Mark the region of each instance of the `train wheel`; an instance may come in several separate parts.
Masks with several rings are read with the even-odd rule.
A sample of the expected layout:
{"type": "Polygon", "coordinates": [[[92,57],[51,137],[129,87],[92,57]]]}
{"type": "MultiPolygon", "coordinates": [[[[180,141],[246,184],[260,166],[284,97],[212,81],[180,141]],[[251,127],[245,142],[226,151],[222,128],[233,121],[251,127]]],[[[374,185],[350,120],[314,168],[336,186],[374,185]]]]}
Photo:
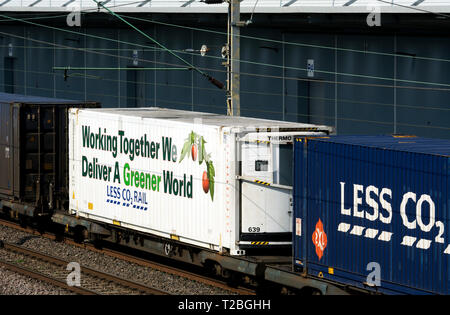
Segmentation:
{"type": "Polygon", "coordinates": [[[95,248],[100,250],[103,249],[104,244],[102,238],[101,238],[97,236],[96,235],[92,241],[93,244],[95,248]]]}
{"type": "Polygon", "coordinates": [[[225,270],[226,272],[226,277],[225,277],[227,284],[231,287],[237,288],[240,284],[242,281],[242,276],[236,272],[227,270],[225,270]]]}
{"type": "Polygon", "coordinates": [[[76,226],[74,230],[74,241],[78,243],[83,243],[88,237],[88,233],[86,228],[82,226],[76,226]]]}
{"type": "Polygon", "coordinates": [[[18,219],[19,221],[20,227],[25,228],[28,226],[28,218],[26,216],[22,215],[18,215],[18,219]]]}

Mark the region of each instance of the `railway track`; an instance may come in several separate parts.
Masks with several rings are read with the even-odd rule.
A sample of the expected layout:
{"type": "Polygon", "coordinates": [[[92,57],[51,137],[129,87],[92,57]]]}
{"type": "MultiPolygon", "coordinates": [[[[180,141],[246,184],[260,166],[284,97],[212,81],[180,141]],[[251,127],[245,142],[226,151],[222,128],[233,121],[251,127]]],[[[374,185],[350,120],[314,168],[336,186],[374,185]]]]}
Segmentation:
{"type": "Polygon", "coordinates": [[[70,262],[13,244],[0,242],[0,264],[11,270],[63,288],[79,294],[87,295],[104,295],[117,294],[140,295],[144,294],[151,295],[165,295],[169,293],[151,287],[90,268],[80,265],[79,284],[69,285],[67,279],[71,272],[72,268],[68,268],[70,262]]]}
{"type": "Polygon", "coordinates": [[[222,281],[209,277],[204,276],[191,272],[181,269],[170,266],[165,265],[120,252],[110,249],[105,248],[101,250],[99,250],[90,244],[86,247],[88,247],[92,250],[98,251],[110,256],[125,260],[142,266],[151,268],[171,274],[189,279],[189,280],[201,282],[201,283],[224,289],[237,294],[244,295],[256,295],[255,291],[247,288],[241,287],[233,287],[229,286],[226,282],[222,281]]]}
{"type": "MultiPolygon", "coordinates": [[[[239,295],[255,295],[256,293],[254,290],[242,287],[232,287],[223,281],[191,272],[171,266],[165,265],[145,259],[127,254],[107,248],[99,249],[89,243],[80,244],[68,238],[64,238],[64,240],[58,239],[60,241],[64,241],[66,244],[86,249],[120,259],[128,262],[155,269],[164,272],[208,285],[220,288],[239,295]]],[[[41,233],[30,227],[23,227],[14,222],[0,219],[0,224],[6,226],[28,233],[54,240],[57,240],[57,236],[51,233],[45,232],[41,233]]],[[[65,277],[67,277],[68,271],[65,271],[65,277]]],[[[64,285],[66,283],[64,277],[64,285]]],[[[68,262],[66,262],[66,267],[68,262]]],[[[22,273],[24,272],[16,271],[22,273]]]]}

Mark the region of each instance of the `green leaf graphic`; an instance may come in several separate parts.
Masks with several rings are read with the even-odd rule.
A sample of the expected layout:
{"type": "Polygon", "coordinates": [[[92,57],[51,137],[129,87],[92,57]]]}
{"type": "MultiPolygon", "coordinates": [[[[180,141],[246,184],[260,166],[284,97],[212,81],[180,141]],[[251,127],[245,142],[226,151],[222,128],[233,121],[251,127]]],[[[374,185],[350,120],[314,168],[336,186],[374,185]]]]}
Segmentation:
{"type": "Polygon", "coordinates": [[[212,161],[208,161],[210,162],[207,162],[207,174],[210,184],[210,193],[212,201],[214,200],[214,169],[212,161]]]}
{"type": "Polygon", "coordinates": [[[210,163],[210,168],[211,168],[210,172],[212,175],[213,178],[215,175],[215,171],[212,161],[210,163]]]}
{"type": "Polygon", "coordinates": [[[189,151],[190,145],[191,145],[189,140],[187,140],[184,144],[183,148],[182,149],[181,156],[179,162],[180,164],[181,162],[189,151]]]}
{"type": "Polygon", "coordinates": [[[204,159],[203,157],[204,151],[204,143],[203,136],[201,136],[199,140],[198,150],[199,160],[199,165],[201,165],[204,159]]]}
{"type": "Polygon", "coordinates": [[[214,180],[213,176],[210,180],[210,193],[212,201],[214,201],[214,180]]]}
{"type": "Polygon", "coordinates": [[[180,158],[179,163],[181,162],[191,149],[192,145],[197,144],[197,149],[199,164],[200,166],[205,160],[207,177],[209,181],[209,190],[211,197],[212,201],[214,201],[214,183],[215,171],[213,163],[210,159],[212,154],[208,154],[205,149],[205,143],[207,143],[202,136],[197,135],[194,131],[191,131],[186,139],[182,149],[180,158]]]}

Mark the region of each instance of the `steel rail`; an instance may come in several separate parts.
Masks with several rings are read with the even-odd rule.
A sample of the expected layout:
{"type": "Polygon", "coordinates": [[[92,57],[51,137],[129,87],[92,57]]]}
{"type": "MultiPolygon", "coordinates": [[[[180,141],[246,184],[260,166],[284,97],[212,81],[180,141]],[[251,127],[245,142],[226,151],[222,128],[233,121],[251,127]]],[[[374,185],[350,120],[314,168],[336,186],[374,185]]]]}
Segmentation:
{"type": "Polygon", "coordinates": [[[165,265],[120,252],[110,249],[105,248],[100,250],[89,244],[89,249],[105,254],[109,256],[128,261],[142,266],[151,268],[174,275],[182,277],[190,280],[199,282],[208,285],[242,295],[254,295],[256,294],[254,290],[248,289],[243,287],[239,287],[235,288],[228,285],[223,281],[218,280],[174,267],[165,265]]]}
{"type": "MultiPolygon", "coordinates": [[[[121,286],[127,290],[135,291],[139,294],[160,295],[167,295],[167,292],[154,288],[104,272],[87,267],[81,266],[80,271],[81,275],[90,276],[91,282],[83,285],[93,285],[92,279],[106,282],[121,286]]],[[[48,264],[62,267],[66,267],[70,262],[50,255],[39,252],[13,244],[1,242],[1,248],[10,252],[41,261],[48,264]]],[[[3,260],[3,265],[10,268],[16,267],[15,270],[20,273],[26,273],[31,276],[40,278],[40,280],[54,284],[58,286],[62,285],[63,281],[59,280],[54,276],[46,275],[41,272],[33,270],[27,267],[19,266],[3,260]]],[[[109,288],[100,289],[87,289],[82,286],[78,287],[72,287],[66,284],[65,288],[80,294],[109,294],[109,288]]]]}
{"type": "Polygon", "coordinates": [[[40,272],[31,270],[31,269],[8,262],[0,260],[0,265],[7,269],[11,271],[43,282],[48,283],[60,288],[76,293],[80,295],[96,295],[96,293],[87,289],[75,286],[70,286],[65,282],[52,277],[50,277],[40,272]]]}
{"type": "MultiPolygon", "coordinates": [[[[173,275],[179,276],[183,278],[225,290],[241,295],[256,295],[254,290],[241,287],[231,287],[225,282],[209,277],[201,275],[171,266],[164,265],[159,263],[131,255],[107,248],[98,249],[93,244],[87,243],[80,244],[68,238],[64,238],[62,241],[66,244],[89,250],[95,252],[103,254],[145,267],[151,268],[163,272],[173,275]]],[[[0,225],[2,225],[35,235],[38,235],[45,238],[53,240],[58,240],[57,236],[48,232],[42,233],[37,232],[35,229],[27,227],[21,227],[18,223],[2,219],[0,219],[0,225]]]]}

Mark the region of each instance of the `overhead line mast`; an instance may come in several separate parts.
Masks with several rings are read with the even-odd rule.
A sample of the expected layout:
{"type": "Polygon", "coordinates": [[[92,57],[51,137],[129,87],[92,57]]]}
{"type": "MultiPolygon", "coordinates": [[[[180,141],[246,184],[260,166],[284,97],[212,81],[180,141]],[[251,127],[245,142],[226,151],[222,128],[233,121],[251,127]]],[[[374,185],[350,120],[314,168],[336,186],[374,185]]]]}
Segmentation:
{"type": "Polygon", "coordinates": [[[229,0],[228,27],[228,42],[229,52],[227,55],[228,78],[227,85],[227,102],[229,113],[229,115],[236,116],[240,116],[240,21],[240,0],[229,0]]]}
{"type": "Polygon", "coordinates": [[[232,116],[240,116],[240,28],[250,23],[240,21],[240,2],[243,0],[202,0],[207,4],[219,4],[224,2],[228,2],[228,18],[227,41],[227,45],[225,51],[227,58],[226,66],[227,68],[227,115],[232,116]]]}

